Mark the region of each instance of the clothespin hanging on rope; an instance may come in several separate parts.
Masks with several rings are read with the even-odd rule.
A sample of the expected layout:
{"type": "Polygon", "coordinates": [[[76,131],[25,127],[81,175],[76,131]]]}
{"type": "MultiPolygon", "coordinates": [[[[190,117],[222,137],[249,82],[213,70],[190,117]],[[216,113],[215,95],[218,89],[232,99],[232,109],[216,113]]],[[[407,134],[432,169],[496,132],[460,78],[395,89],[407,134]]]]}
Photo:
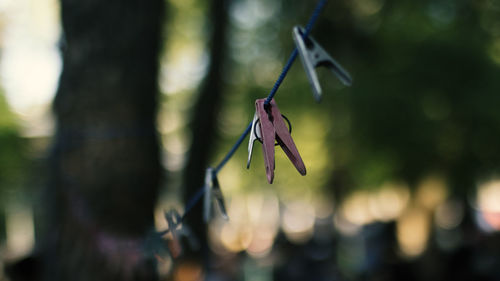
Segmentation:
{"type": "Polygon", "coordinates": [[[275,155],[274,151],[275,141],[279,144],[285,153],[302,176],[306,174],[306,169],[304,164],[287,127],[284,121],[284,117],[280,112],[273,98],[266,106],[266,99],[257,99],[255,103],[256,111],[252,125],[252,131],[250,132],[249,155],[247,166],[249,168],[254,140],[256,139],[262,138],[263,149],[266,171],[266,175],[269,183],[272,183],[274,178],[275,160],[275,155]]]}
{"type": "Polygon", "coordinates": [[[224,198],[217,178],[214,169],[209,167],[206,171],[205,178],[204,216],[205,223],[208,223],[212,217],[212,209],[213,205],[212,202],[213,196],[217,202],[221,214],[224,219],[228,220],[229,218],[226,210],[224,198]]]}
{"type": "Polygon", "coordinates": [[[254,144],[256,140],[260,140],[262,142],[261,130],[257,126],[259,119],[257,112],[255,112],[252,123],[250,133],[249,131],[250,136],[249,139],[248,152],[247,169],[249,169],[252,156],[253,148],[254,144]]]}
{"type": "MultiPolygon", "coordinates": [[[[247,169],[251,168],[250,167],[251,160],[253,153],[253,147],[256,140],[258,140],[261,144],[262,142],[261,130],[259,118],[257,112],[255,112],[252,123],[251,124],[250,133],[249,131],[250,136],[248,148],[248,152],[247,169]]],[[[283,115],[281,115],[284,120],[288,122],[289,133],[291,133],[291,124],[289,120],[283,115]]],[[[274,145],[278,145],[277,143],[274,145]]]]}
{"type": "Polygon", "coordinates": [[[327,53],[311,36],[304,37],[304,31],[300,26],[295,26],[293,30],[293,36],[296,46],[310,83],[313,89],[314,97],[318,103],[321,99],[322,91],[315,69],[317,67],[324,66],[331,70],[339,79],[344,85],[349,86],[352,84],[352,79],[348,72],[327,53]]]}
{"type": "Polygon", "coordinates": [[[180,240],[182,236],[186,237],[192,249],[199,249],[199,243],[187,225],[182,224],[182,218],[179,213],[174,208],[165,213],[165,218],[167,222],[168,228],[160,234],[163,236],[170,232],[172,236],[171,243],[169,243],[169,249],[171,254],[174,259],[182,254],[182,246],[180,240]]]}

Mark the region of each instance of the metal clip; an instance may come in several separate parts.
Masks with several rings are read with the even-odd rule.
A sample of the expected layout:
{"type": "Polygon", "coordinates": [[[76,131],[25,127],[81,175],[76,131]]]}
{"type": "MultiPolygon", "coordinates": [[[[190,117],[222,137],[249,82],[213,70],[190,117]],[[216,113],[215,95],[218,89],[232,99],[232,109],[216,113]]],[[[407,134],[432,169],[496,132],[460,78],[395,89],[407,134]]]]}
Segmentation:
{"type": "Polygon", "coordinates": [[[216,199],[221,214],[224,219],[227,220],[229,219],[226,209],[223,195],[219,185],[219,183],[214,170],[210,167],[206,169],[205,180],[205,184],[204,207],[204,219],[207,224],[212,217],[212,196],[216,199]]]}
{"type": "Polygon", "coordinates": [[[304,32],[302,28],[296,25],[293,29],[293,37],[299,54],[307,75],[313,90],[314,97],[317,102],[321,101],[322,91],[315,69],[317,67],[324,66],[331,70],[339,79],[344,85],[349,86],[352,84],[352,79],[348,72],[327,53],[311,36],[304,38],[304,32]]]}
{"type": "Polygon", "coordinates": [[[172,236],[172,240],[169,248],[173,258],[180,256],[182,253],[182,247],[179,239],[183,236],[187,237],[189,243],[192,249],[199,249],[199,243],[192,233],[190,229],[185,225],[181,226],[182,222],[182,218],[179,213],[174,208],[165,213],[165,218],[167,222],[168,228],[166,231],[161,232],[162,236],[170,232],[172,236]]]}
{"type": "Polygon", "coordinates": [[[251,127],[250,135],[249,139],[248,152],[247,169],[249,169],[253,151],[253,147],[256,140],[261,139],[261,132],[260,127],[257,131],[258,119],[259,121],[258,116],[255,112],[253,119],[251,127]]]}

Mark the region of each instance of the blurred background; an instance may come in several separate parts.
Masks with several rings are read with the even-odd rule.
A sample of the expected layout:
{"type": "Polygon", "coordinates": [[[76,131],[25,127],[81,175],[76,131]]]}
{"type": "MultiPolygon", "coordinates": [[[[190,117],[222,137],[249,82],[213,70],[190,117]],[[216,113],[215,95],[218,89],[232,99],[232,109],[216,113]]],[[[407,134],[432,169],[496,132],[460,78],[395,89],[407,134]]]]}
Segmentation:
{"type": "MultiPolygon", "coordinates": [[[[183,242],[184,256],[174,259],[167,255],[154,259],[160,280],[500,280],[500,94],[500,0],[367,0],[333,1],[328,2],[311,34],[354,78],[353,87],[345,88],[327,69],[317,69],[325,95],[321,103],[315,103],[304,69],[298,59],[277,94],[276,101],[293,126],[292,135],[307,167],[307,176],[301,178],[280,148],[276,149],[276,175],[273,185],[267,184],[260,144],[256,144],[250,170],[245,169],[247,155],[246,141],[218,176],[228,207],[229,221],[222,220],[217,212],[214,220],[207,226],[202,222],[201,203],[194,208],[185,223],[201,243],[201,249],[194,249],[183,242]]],[[[154,223],[157,230],[167,229],[163,211],[175,208],[182,214],[185,206],[203,183],[205,167],[218,164],[253,118],[255,99],[267,96],[293,48],[292,26],[306,24],[314,8],[315,1],[213,0],[164,0],[163,28],[158,56],[158,95],[155,103],[162,179],[154,196],[154,223]]],[[[0,270],[0,280],[38,280],[37,251],[45,241],[41,234],[48,228],[41,201],[49,185],[52,166],[48,163],[59,123],[64,123],[64,114],[53,114],[52,107],[63,65],[60,49],[66,45],[61,22],[61,6],[58,0],[0,0],[0,270]],[[16,271],[30,272],[30,279],[15,279],[16,271]],[[25,269],[15,262],[34,256],[25,269]],[[15,275],[8,279],[3,268],[15,275]]]]}

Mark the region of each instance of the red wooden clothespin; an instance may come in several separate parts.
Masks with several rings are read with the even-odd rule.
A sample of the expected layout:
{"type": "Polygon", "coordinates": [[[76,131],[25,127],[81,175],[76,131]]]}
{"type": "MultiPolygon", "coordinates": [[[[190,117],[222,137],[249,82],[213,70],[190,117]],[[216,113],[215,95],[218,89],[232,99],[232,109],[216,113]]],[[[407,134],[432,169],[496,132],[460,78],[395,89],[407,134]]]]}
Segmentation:
{"type": "Polygon", "coordinates": [[[306,168],[296,147],[280,112],[273,98],[270,103],[266,105],[266,99],[257,99],[255,103],[256,108],[256,112],[260,121],[260,127],[262,139],[265,164],[267,178],[269,183],[272,183],[274,178],[275,160],[275,156],[274,152],[275,140],[278,143],[301,175],[306,175],[306,168]]]}

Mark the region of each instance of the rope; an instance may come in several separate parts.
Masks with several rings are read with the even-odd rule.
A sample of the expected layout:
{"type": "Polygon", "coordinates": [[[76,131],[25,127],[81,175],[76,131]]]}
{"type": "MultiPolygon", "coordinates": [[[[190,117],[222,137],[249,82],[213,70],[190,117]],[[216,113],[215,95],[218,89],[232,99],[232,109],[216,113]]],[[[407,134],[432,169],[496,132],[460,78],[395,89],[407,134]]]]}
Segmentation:
{"type": "Polygon", "coordinates": [[[190,200],[187,205],[186,205],[184,214],[181,219],[183,222],[186,216],[201,198],[207,190],[207,188],[204,184],[190,200]]]}
{"type": "Polygon", "coordinates": [[[220,163],[216,166],[215,171],[216,174],[221,170],[234,154],[238,148],[244,140],[250,131],[252,126],[252,122],[251,121],[243,133],[224,158],[220,163]]]}

